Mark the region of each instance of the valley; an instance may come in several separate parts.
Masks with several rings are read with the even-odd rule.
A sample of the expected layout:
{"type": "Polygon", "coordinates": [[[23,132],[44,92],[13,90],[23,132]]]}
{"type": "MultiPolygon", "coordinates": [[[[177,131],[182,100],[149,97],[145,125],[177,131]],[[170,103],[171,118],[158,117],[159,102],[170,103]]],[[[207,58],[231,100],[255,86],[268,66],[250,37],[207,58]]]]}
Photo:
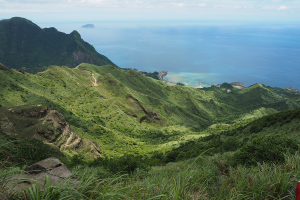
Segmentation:
{"type": "Polygon", "coordinates": [[[259,83],[243,90],[237,89],[229,84],[225,83],[218,87],[198,89],[179,85],[171,86],[161,81],[146,77],[133,70],[128,71],[112,66],[97,66],[89,64],[81,64],[73,69],[67,67],[51,66],[39,75],[4,70],[0,71],[2,78],[0,82],[2,89],[0,96],[2,108],[8,108],[30,104],[42,105],[59,112],[64,116],[74,132],[84,138],[92,140],[102,146],[101,150],[105,156],[111,157],[120,156],[130,153],[145,155],[152,152],[158,147],[161,152],[169,151],[175,144],[179,145],[178,141],[182,142],[194,138],[198,138],[215,132],[237,128],[245,125],[258,117],[274,113],[282,110],[300,108],[299,102],[282,96],[259,83]],[[225,91],[229,88],[233,91],[229,94],[225,91]]]}

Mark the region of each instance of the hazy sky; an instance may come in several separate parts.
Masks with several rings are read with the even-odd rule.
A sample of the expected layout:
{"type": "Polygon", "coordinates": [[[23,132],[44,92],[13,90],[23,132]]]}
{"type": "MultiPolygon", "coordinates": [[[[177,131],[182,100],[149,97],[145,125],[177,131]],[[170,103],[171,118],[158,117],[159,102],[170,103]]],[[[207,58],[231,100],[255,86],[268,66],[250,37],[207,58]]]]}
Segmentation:
{"type": "Polygon", "coordinates": [[[24,17],[37,22],[70,22],[99,21],[142,20],[234,20],[289,20],[300,20],[300,0],[0,0],[0,19],[5,19],[17,16],[24,17]]]}

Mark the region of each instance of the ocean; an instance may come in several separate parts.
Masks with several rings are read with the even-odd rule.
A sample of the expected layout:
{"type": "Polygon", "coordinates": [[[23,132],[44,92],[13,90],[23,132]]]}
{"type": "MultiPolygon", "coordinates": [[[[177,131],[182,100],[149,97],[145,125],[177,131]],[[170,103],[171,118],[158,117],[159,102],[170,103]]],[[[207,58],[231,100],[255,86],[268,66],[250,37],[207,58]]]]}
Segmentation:
{"type": "Polygon", "coordinates": [[[95,28],[80,28],[86,23],[37,23],[41,28],[54,27],[59,31],[67,33],[77,30],[85,41],[93,45],[98,52],[106,56],[121,68],[133,68],[148,72],[159,71],[169,71],[166,79],[173,82],[179,82],[193,86],[197,86],[199,82],[204,82],[220,84],[224,82],[243,82],[247,87],[258,82],[268,86],[286,88],[290,86],[296,89],[300,89],[300,23],[292,22],[121,22],[94,22],[95,28]]]}

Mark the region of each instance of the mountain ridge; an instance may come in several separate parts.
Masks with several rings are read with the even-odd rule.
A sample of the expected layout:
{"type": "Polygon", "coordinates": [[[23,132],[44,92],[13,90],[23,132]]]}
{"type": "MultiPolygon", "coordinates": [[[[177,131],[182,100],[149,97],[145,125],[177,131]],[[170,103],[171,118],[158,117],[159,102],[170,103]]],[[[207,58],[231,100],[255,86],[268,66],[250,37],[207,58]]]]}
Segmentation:
{"type": "Polygon", "coordinates": [[[83,62],[99,65],[103,65],[108,64],[117,66],[105,56],[98,53],[93,46],[84,41],[76,30],[72,31],[69,35],[58,31],[57,29],[53,27],[41,29],[39,26],[24,18],[15,17],[13,18],[0,21],[0,59],[3,64],[10,68],[16,68],[14,69],[25,68],[30,70],[33,72],[44,71],[38,69],[47,67],[51,65],[62,65],[70,67],[75,67],[83,62]]]}
{"type": "MultiPolygon", "coordinates": [[[[162,144],[171,144],[176,141],[193,136],[201,137],[211,133],[207,129],[215,124],[229,124],[223,127],[239,126],[248,123],[252,119],[283,110],[292,109],[300,107],[298,96],[284,97],[278,94],[282,91],[276,91],[261,84],[257,84],[243,90],[233,88],[230,94],[226,93],[226,88],[213,87],[204,89],[196,89],[189,86],[183,86],[179,85],[171,86],[161,81],[144,76],[134,70],[126,70],[109,65],[99,66],[84,63],[72,69],[62,66],[51,66],[45,71],[35,75],[27,73],[23,74],[14,70],[8,71],[0,70],[0,86],[4,89],[0,91],[0,108],[8,108],[30,104],[41,104],[59,112],[64,116],[74,132],[80,136],[100,144],[104,154],[111,156],[121,155],[126,152],[146,154],[162,144]]],[[[171,148],[168,145],[160,150],[171,148]]]]}

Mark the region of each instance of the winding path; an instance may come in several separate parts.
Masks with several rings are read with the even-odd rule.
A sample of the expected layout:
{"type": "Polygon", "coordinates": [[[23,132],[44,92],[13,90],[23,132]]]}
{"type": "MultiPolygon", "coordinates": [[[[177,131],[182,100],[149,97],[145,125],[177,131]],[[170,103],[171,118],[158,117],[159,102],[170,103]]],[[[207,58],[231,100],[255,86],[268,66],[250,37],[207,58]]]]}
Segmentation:
{"type": "Polygon", "coordinates": [[[98,86],[96,78],[95,79],[93,72],[92,74],[93,79],[94,77],[95,82],[92,82],[93,86],[98,86]]]}

